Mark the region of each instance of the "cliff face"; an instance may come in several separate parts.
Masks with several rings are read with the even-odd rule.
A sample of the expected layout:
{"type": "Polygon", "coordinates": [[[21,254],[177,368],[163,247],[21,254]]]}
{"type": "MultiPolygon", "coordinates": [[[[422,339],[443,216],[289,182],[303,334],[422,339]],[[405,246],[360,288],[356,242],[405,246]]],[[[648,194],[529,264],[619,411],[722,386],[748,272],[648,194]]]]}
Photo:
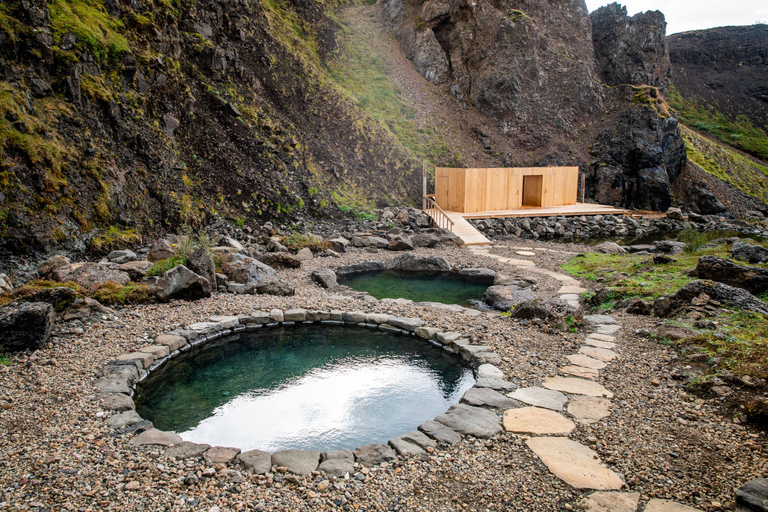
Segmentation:
{"type": "Polygon", "coordinates": [[[322,64],[326,56],[336,51],[336,25],[326,16],[323,5],[312,2],[194,2],[58,0],[10,0],[0,10],[0,236],[9,250],[37,249],[86,235],[96,229],[135,227],[146,233],[202,223],[212,214],[237,219],[276,220],[332,213],[331,205],[361,209],[384,203],[417,200],[420,166],[386,128],[372,118],[332,82],[322,64]]]}
{"type": "Polygon", "coordinates": [[[763,24],[744,27],[724,27],[670,35],[667,39],[672,65],[672,81],[684,99],[711,106],[732,117],[743,115],[750,119],[752,123],[764,130],[768,130],[768,25],[763,24]]]}

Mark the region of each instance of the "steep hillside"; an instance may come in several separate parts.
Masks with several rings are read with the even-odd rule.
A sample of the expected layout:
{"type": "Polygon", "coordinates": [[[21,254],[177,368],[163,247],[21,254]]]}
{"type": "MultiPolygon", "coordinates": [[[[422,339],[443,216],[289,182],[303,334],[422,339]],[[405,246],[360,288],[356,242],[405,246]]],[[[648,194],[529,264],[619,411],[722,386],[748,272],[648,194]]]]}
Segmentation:
{"type": "Polygon", "coordinates": [[[667,39],[672,65],[672,80],[675,86],[669,97],[670,102],[677,110],[683,122],[699,130],[711,133],[725,142],[768,161],[768,49],[768,25],[759,24],[745,27],[723,27],[670,35],[667,39]]]}

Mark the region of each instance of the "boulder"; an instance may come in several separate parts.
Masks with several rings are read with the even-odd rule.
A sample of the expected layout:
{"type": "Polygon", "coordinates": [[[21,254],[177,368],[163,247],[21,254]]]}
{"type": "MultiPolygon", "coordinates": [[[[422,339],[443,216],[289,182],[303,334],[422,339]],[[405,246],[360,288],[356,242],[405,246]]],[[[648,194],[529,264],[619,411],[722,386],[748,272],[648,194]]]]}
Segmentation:
{"type": "Polygon", "coordinates": [[[625,254],[627,251],[616,243],[607,241],[602,243],[595,246],[595,250],[601,253],[606,254],[625,254]]]}
{"type": "Polygon", "coordinates": [[[471,281],[496,284],[494,280],[497,274],[494,270],[486,268],[464,268],[459,270],[457,274],[464,279],[471,281]]]}
{"type": "Polygon", "coordinates": [[[765,248],[759,245],[754,245],[745,241],[738,240],[734,242],[731,249],[731,254],[733,258],[745,260],[752,264],[764,263],[764,262],[768,261],[768,249],[765,248]]]}
{"type": "Polygon", "coordinates": [[[354,466],[353,461],[342,459],[329,459],[324,461],[318,466],[318,470],[332,476],[341,477],[354,472],[354,466]]]}
{"type": "Polygon", "coordinates": [[[746,311],[750,311],[768,316],[768,307],[759,299],[744,289],[734,287],[718,282],[703,280],[697,280],[687,284],[679,290],[674,295],[662,297],[656,300],[654,304],[654,310],[657,316],[668,316],[658,313],[656,303],[663,299],[668,299],[671,303],[670,309],[664,308],[663,312],[669,313],[676,303],[688,303],[704,294],[712,299],[728,305],[735,309],[746,311]]]}
{"type": "Polygon", "coordinates": [[[723,283],[736,287],[744,289],[755,295],[760,294],[768,290],[768,269],[756,267],[740,265],[728,260],[714,256],[702,256],[699,260],[696,267],[696,274],[701,279],[706,279],[723,283]]]}
{"type": "Polygon", "coordinates": [[[50,335],[54,319],[54,313],[51,305],[43,302],[16,302],[0,307],[0,352],[8,352],[37,349],[44,346],[50,335]]]}
{"type": "Polygon", "coordinates": [[[222,271],[231,281],[242,284],[251,283],[257,284],[265,279],[276,276],[276,273],[274,269],[258,260],[238,253],[233,253],[226,256],[222,262],[222,271]]]}
{"type": "Polygon", "coordinates": [[[452,269],[452,265],[444,258],[432,256],[426,257],[421,257],[408,253],[391,259],[385,262],[386,269],[414,272],[447,272],[452,269]]]}
{"type": "MultiPolygon", "coordinates": [[[[88,297],[78,297],[58,312],[58,316],[64,321],[80,320],[85,321],[91,319],[94,315],[112,312],[114,312],[97,301],[88,297]]],[[[59,306],[57,303],[55,306],[59,306]]]]}
{"type": "Polygon", "coordinates": [[[313,279],[324,288],[331,288],[339,285],[338,284],[336,274],[333,270],[328,268],[321,269],[315,270],[312,274],[313,279]]]}
{"type": "Polygon", "coordinates": [[[643,315],[648,316],[653,313],[653,305],[649,301],[645,301],[640,299],[635,299],[630,302],[626,309],[627,313],[638,315],[643,315]]]}
{"type": "Polygon", "coordinates": [[[271,453],[259,450],[250,450],[239,455],[237,459],[243,468],[253,474],[265,474],[271,471],[272,464],[271,453]]]}
{"type": "Polygon", "coordinates": [[[581,323],[583,320],[580,310],[564,301],[559,299],[546,300],[540,299],[536,299],[522,302],[513,309],[512,316],[519,319],[528,319],[537,318],[551,322],[555,322],[561,325],[570,315],[577,322],[581,323]]]}
{"type": "Polygon", "coordinates": [[[461,435],[454,430],[442,424],[432,420],[429,420],[419,426],[418,429],[433,438],[440,443],[450,444],[454,444],[461,441],[461,435]]]}
{"type": "Polygon", "coordinates": [[[314,256],[310,248],[306,247],[304,247],[298,251],[295,257],[297,260],[301,261],[305,261],[312,260],[314,256]]]}
{"type": "Polygon", "coordinates": [[[356,247],[366,247],[385,248],[389,248],[389,242],[384,238],[376,236],[368,235],[358,235],[351,238],[351,244],[356,247]]]}
{"type": "Polygon", "coordinates": [[[404,234],[399,234],[395,235],[392,235],[389,241],[389,249],[395,251],[409,251],[414,249],[414,245],[410,238],[404,234]]]}
{"type": "Polygon", "coordinates": [[[439,243],[440,243],[440,238],[432,234],[422,233],[418,233],[410,236],[410,240],[415,247],[433,247],[439,243]]]}
{"type": "Polygon", "coordinates": [[[483,296],[483,301],[491,307],[498,310],[507,311],[526,301],[533,301],[536,297],[532,290],[521,288],[516,285],[505,286],[501,285],[494,285],[487,288],[483,296]]]}
{"type": "Polygon", "coordinates": [[[225,236],[220,236],[216,237],[214,241],[217,246],[224,247],[229,247],[234,249],[238,251],[244,250],[244,246],[238,241],[231,237],[223,235],[225,236]]]}
{"type": "Polygon", "coordinates": [[[344,253],[351,242],[345,238],[341,237],[337,237],[328,240],[327,242],[332,250],[338,253],[344,253]]]}
{"type": "Polygon", "coordinates": [[[501,421],[495,413],[486,409],[463,404],[458,404],[451,407],[443,414],[436,417],[435,421],[444,425],[460,433],[483,439],[487,439],[497,434],[502,431],[501,421]]]}
{"type": "Polygon", "coordinates": [[[295,288],[285,281],[273,278],[269,278],[263,280],[256,285],[255,291],[259,294],[265,294],[279,296],[291,296],[295,295],[295,288]]]}
{"type": "Polygon", "coordinates": [[[298,268],[301,266],[302,260],[286,252],[274,252],[270,253],[265,253],[258,256],[257,259],[263,263],[273,268],[298,268]]]}
{"type": "Polygon", "coordinates": [[[153,290],[153,291],[160,301],[168,301],[176,299],[189,300],[193,300],[211,296],[211,285],[208,279],[193,272],[183,265],[179,265],[167,271],[166,271],[158,281],[153,290]]]}
{"type": "Polygon", "coordinates": [[[215,271],[215,263],[210,251],[207,248],[201,247],[191,253],[188,259],[186,266],[193,272],[206,278],[212,286],[216,284],[215,271]]]}
{"type": "Polygon", "coordinates": [[[337,277],[343,277],[360,273],[379,272],[385,269],[385,263],[378,261],[366,261],[338,268],[336,272],[337,277]]]}
{"type": "Polygon", "coordinates": [[[746,506],[751,510],[762,511],[768,511],[768,480],[765,478],[757,478],[744,485],[736,491],[736,498],[737,502],[746,506]]]}
{"type": "Polygon", "coordinates": [[[147,259],[152,262],[168,259],[176,254],[175,249],[167,239],[159,239],[153,243],[148,254],[147,259]]]}
{"type": "Polygon", "coordinates": [[[107,259],[112,263],[121,264],[137,260],[137,255],[133,251],[125,249],[127,250],[116,250],[112,251],[107,255],[107,259]]]}
{"type": "Polygon", "coordinates": [[[53,277],[53,271],[57,268],[70,265],[71,263],[70,259],[65,256],[61,255],[54,255],[41,264],[38,268],[38,275],[42,278],[48,279],[53,277]]]}
{"type": "Polygon", "coordinates": [[[680,208],[672,207],[670,207],[666,212],[666,217],[673,220],[677,220],[681,221],[685,220],[685,218],[680,208]]]}
{"type": "Polygon", "coordinates": [[[6,274],[2,273],[0,276],[0,293],[9,293],[13,291],[13,286],[10,280],[6,274]]]}
{"type": "Polygon", "coordinates": [[[144,278],[149,270],[153,265],[153,263],[147,260],[139,260],[137,261],[132,261],[119,265],[117,269],[128,274],[129,278],[133,281],[139,281],[144,278]]]}
{"type": "Polygon", "coordinates": [[[272,454],[272,465],[287,468],[288,472],[304,476],[309,475],[318,468],[320,456],[320,452],[311,450],[284,450],[272,454]]]}
{"type": "Polygon", "coordinates": [[[103,284],[110,281],[123,286],[130,282],[130,278],[127,273],[119,270],[115,270],[101,264],[90,262],[76,263],[59,267],[53,270],[53,274],[57,280],[63,282],[72,281],[88,289],[94,289],[103,284]]]}
{"type": "Polygon", "coordinates": [[[267,250],[270,252],[289,252],[287,247],[280,243],[280,238],[276,237],[271,237],[267,244],[267,250]]]}

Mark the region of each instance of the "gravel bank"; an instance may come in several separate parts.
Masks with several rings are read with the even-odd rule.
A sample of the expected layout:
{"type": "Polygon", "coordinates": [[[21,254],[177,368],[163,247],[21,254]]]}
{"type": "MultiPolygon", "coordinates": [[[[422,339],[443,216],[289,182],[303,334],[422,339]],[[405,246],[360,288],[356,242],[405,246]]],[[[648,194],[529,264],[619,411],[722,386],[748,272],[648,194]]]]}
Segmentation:
{"type": "MultiPolygon", "coordinates": [[[[424,319],[427,325],[460,332],[494,348],[504,361],[499,365],[518,386],[536,385],[568,363],[564,356],[577,350],[586,333],[552,332],[545,326],[526,325],[491,313],[472,319],[464,315],[451,315],[422,306],[363,302],[356,299],[335,300],[313,283],[310,274],[316,268],[341,266],[365,259],[386,259],[395,255],[385,251],[375,254],[359,251],[338,258],[310,260],[300,270],[278,270],[279,276],[296,286],[296,297],[214,295],[211,299],[188,303],[172,303],[122,309],[94,324],[60,324],[49,346],[32,355],[15,358],[13,365],[0,367],[0,507],[9,510],[187,510],[400,510],[509,510],[532,511],[571,510],[588,491],[575,490],[553,476],[524,444],[525,436],[504,433],[486,442],[465,437],[462,442],[422,457],[400,458],[386,467],[366,469],[347,481],[319,475],[304,477],[283,474],[253,476],[198,460],[179,461],[164,457],[162,447],[129,448],[130,437],[114,437],[105,424],[93,384],[98,371],[108,360],[146,344],[157,334],[220,314],[230,315],[274,308],[355,309],[424,319]]],[[[668,374],[679,365],[674,350],[634,332],[655,327],[652,319],[617,313],[616,317],[624,327],[617,335],[619,357],[598,380],[615,394],[611,416],[591,425],[579,425],[572,437],[597,451],[604,462],[624,477],[627,490],[640,492],[643,502],[653,497],[674,499],[705,510],[733,509],[734,489],[768,471],[765,434],[721,416],[720,403],[689,396],[668,374]]],[[[590,250],[583,246],[522,241],[493,247],[493,254],[534,260],[539,267],[555,270],[573,254],[590,250]],[[533,249],[534,257],[519,256],[512,245],[533,249]]],[[[452,264],[508,270],[503,264],[459,248],[414,251],[419,254],[445,256],[452,264]]],[[[537,292],[544,297],[553,296],[560,283],[536,272],[537,292]]]]}

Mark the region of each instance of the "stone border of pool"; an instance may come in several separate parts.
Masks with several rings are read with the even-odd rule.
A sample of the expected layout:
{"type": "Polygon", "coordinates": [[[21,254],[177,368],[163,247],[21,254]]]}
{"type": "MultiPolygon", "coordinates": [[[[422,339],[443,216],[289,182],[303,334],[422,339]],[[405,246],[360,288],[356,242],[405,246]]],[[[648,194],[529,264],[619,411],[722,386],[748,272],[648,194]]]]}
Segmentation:
{"type": "Polygon", "coordinates": [[[135,446],[160,445],[169,447],[166,454],[180,458],[202,457],[211,464],[237,464],[255,474],[269,473],[274,465],[297,475],[308,475],[317,469],[335,477],[354,472],[354,461],[366,467],[393,460],[396,455],[421,454],[432,451],[440,444],[451,444],[461,441],[461,434],[483,439],[491,438],[503,430],[500,411],[522,406],[498,391],[511,392],[517,387],[505,379],[503,372],[493,364],[500,363],[500,358],[489,346],[472,344],[457,332],[445,332],[433,327],[426,327],[420,318],[406,318],[360,311],[290,309],[285,311],[275,309],[268,312],[254,312],[249,315],[211,317],[209,321],[192,324],[185,329],[174,330],[157,336],[154,344],[141,347],[138,351],[124,354],[106,364],[95,383],[105,410],[115,412],[106,421],[117,435],[138,434],[128,443],[135,446]],[[443,414],[420,425],[418,429],[389,440],[387,444],[372,443],[357,448],[322,452],[307,450],[286,450],[272,453],[256,450],[241,453],[241,449],[186,442],[176,433],[159,430],[136,413],[132,398],[137,383],[178,354],[209,341],[244,332],[253,332],[265,327],[290,326],[298,323],[309,324],[362,326],[416,337],[462,358],[470,363],[475,373],[476,384],[463,395],[460,403],[452,406],[443,414]]]}

